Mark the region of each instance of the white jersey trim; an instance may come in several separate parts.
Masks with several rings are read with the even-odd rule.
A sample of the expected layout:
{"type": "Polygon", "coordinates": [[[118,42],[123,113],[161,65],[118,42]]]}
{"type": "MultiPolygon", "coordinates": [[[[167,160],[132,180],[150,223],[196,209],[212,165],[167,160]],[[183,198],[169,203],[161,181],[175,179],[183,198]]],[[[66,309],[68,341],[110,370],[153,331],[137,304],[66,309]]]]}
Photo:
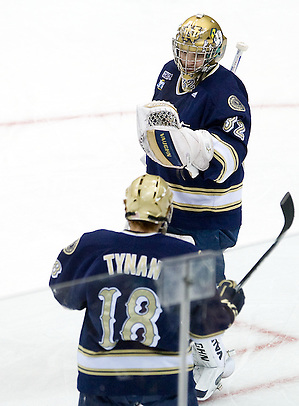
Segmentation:
{"type": "MultiPolygon", "coordinates": [[[[151,354],[143,355],[130,355],[123,354],[111,355],[108,353],[103,353],[103,355],[90,355],[92,354],[87,355],[78,350],[78,368],[80,372],[91,375],[147,375],[158,374],[162,375],[175,374],[179,373],[180,363],[180,356],[151,354]]],[[[192,355],[190,352],[186,358],[187,366],[190,371],[193,367],[193,362],[192,355]]]]}
{"type": "Polygon", "coordinates": [[[146,237],[153,236],[160,233],[155,232],[147,233],[140,232],[136,232],[129,230],[124,230],[121,232],[128,235],[132,235],[138,237],[146,237]]]}
{"type": "Polygon", "coordinates": [[[223,167],[221,172],[217,179],[214,180],[218,183],[222,183],[238,169],[239,164],[239,160],[238,155],[234,148],[229,144],[220,139],[221,138],[212,133],[213,139],[214,152],[214,156],[223,167]]]}
{"type": "Polygon", "coordinates": [[[240,207],[242,202],[242,185],[239,186],[241,187],[226,191],[221,194],[220,192],[212,191],[208,193],[201,192],[182,190],[173,190],[174,202],[174,207],[182,210],[193,211],[214,211],[212,212],[232,210],[234,208],[240,207]]]}

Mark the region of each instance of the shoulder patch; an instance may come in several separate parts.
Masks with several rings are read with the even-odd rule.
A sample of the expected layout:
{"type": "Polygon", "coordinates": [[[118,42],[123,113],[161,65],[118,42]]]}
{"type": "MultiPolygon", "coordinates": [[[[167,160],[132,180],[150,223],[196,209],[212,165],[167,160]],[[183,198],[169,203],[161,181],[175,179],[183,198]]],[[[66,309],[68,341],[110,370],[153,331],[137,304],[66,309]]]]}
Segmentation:
{"type": "Polygon", "coordinates": [[[162,90],[165,84],[166,83],[164,79],[161,79],[157,85],[158,90],[162,90]]]}
{"type": "Polygon", "coordinates": [[[228,104],[233,110],[238,111],[246,111],[246,109],[244,105],[241,102],[235,95],[231,95],[228,99],[228,104]]]}
{"type": "Polygon", "coordinates": [[[52,278],[57,278],[62,271],[62,266],[59,260],[56,260],[53,266],[52,271],[52,278]]]}
{"type": "Polygon", "coordinates": [[[171,80],[173,76],[173,74],[165,70],[162,75],[162,78],[166,80],[171,80]]]}
{"type": "Polygon", "coordinates": [[[70,255],[73,254],[73,253],[76,249],[79,243],[80,239],[80,238],[78,239],[71,244],[67,246],[67,247],[63,249],[63,251],[66,255],[70,255]]]}

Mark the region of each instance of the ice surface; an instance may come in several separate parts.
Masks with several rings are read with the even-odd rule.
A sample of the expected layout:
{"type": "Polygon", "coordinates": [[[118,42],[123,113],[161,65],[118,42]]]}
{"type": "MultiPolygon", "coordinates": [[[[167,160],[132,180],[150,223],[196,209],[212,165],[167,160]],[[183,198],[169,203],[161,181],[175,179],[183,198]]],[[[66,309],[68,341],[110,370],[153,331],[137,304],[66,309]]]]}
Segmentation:
{"type": "MultiPolygon", "coordinates": [[[[1,268],[0,319],[1,331],[0,404],[5,406],[60,405],[69,406],[77,404],[76,377],[76,348],[83,314],[59,308],[47,286],[50,272],[59,251],[86,231],[102,228],[121,230],[124,224],[122,200],[126,186],[145,170],[139,159],[143,155],[136,137],[135,105],[151,99],[156,78],[163,64],[171,58],[171,38],[181,21],[196,12],[205,12],[218,20],[228,39],[228,48],[222,64],[230,69],[238,41],[245,41],[250,47],[242,58],[237,73],[247,87],[252,108],[253,123],[248,155],[245,165],[243,223],[237,247],[226,253],[227,276],[239,281],[272,243],[281,230],[283,219],[279,203],[286,192],[291,192],[296,206],[299,201],[298,139],[299,87],[297,76],[298,57],[296,51],[298,3],[293,0],[282,2],[275,0],[243,2],[215,0],[205,5],[193,0],[186,2],[175,0],[115,0],[111,2],[100,0],[26,0],[11,0],[1,5],[0,22],[1,39],[0,90],[0,189],[1,211],[0,230],[1,268]]],[[[224,381],[224,388],[208,402],[219,406],[234,405],[297,405],[299,397],[298,265],[299,221],[297,216],[291,230],[246,285],[246,304],[236,324],[227,332],[225,342],[237,350],[235,373],[224,381]]]]}

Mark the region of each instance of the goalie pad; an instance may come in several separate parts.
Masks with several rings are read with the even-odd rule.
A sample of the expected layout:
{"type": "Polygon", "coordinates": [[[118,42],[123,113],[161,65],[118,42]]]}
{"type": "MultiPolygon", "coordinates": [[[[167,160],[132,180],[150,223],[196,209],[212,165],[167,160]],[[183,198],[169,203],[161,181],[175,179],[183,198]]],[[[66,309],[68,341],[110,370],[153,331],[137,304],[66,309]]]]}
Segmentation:
{"type": "Polygon", "coordinates": [[[174,106],[168,102],[160,101],[154,101],[145,105],[137,106],[137,126],[139,142],[146,154],[154,161],[163,166],[173,168],[184,168],[188,169],[192,177],[198,176],[199,171],[204,171],[209,167],[209,163],[213,156],[213,144],[211,134],[205,130],[192,130],[181,125],[178,114],[174,106]]]}
{"type": "Polygon", "coordinates": [[[230,376],[233,372],[235,367],[234,360],[225,349],[222,339],[223,334],[210,338],[200,339],[192,343],[192,352],[194,364],[193,374],[198,401],[204,401],[210,397],[217,389],[221,389],[221,379],[230,376]]]}

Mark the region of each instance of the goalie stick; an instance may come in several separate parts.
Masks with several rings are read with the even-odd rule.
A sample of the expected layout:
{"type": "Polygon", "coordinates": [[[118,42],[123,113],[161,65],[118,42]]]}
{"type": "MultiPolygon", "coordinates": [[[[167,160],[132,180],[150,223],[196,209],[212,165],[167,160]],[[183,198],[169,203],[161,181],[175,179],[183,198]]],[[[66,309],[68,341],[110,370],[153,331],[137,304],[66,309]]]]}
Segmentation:
{"type": "Polygon", "coordinates": [[[293,222],[294,216],[294,204],[291,195],[288,191],[281,201],[280,204],[284,217],[284,225],[280,233],[273,244],[270,247],[262,256],[257,262],[238,284],[236,288],[237,293],[248,280],[252,275],[257,268],[261,263],[270,253],[275,247],[281,239],[286,231],[290,228],[293,222]]]}
{"type": "Polygon", "coordinates": [[[237,51],[234,58],[232,65],[230,70],[234,73],[236,72],[238,66],[243,53],[244,52],[248,49],[248,45],[243,42],[239,42],[236,44],[237,50],[237,51]]]}

